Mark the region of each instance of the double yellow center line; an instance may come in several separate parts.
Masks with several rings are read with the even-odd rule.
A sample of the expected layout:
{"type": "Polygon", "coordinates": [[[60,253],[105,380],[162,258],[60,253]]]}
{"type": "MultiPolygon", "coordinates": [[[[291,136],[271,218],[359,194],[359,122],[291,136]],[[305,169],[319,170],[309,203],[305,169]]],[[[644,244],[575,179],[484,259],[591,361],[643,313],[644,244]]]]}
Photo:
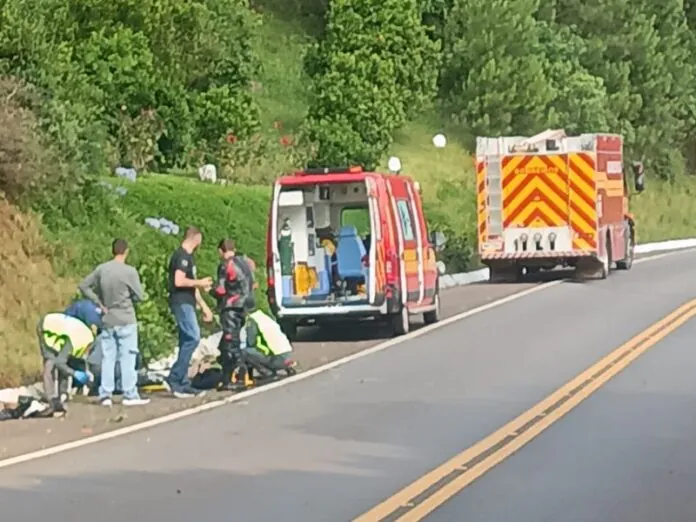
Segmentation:
{"type": "Polygon", "coordinates": [[[361,516],[353,522],[409,522],[421,520],[477,479],[532,440],[550,426],[569,412],[649,349],[696,315],[696,298],[679,308],[597,362],[514,420],[414,482],[361,516]]]}

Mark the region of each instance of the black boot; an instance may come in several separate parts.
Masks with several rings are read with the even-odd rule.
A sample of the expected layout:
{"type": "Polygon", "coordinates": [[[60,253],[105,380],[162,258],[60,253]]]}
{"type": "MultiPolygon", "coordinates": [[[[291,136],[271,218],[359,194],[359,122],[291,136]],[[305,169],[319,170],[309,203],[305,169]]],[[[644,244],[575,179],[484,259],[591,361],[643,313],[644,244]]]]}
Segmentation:
{"type": "Polygon", "coordinates": [[[52,417],[60,417],[64,416],[67,412],[63,403],[59,398],[52,398],[51,403],[50,409],[52,412],[52,417]]]}
{"type": "Polygon", "coordinates": [[[237,391],[234,385],[232,382],[232,378],[234,370],[234,367],[227,366],[223,366],[222,369],[221,380],[218,387],[219,391],[237,391]]]}

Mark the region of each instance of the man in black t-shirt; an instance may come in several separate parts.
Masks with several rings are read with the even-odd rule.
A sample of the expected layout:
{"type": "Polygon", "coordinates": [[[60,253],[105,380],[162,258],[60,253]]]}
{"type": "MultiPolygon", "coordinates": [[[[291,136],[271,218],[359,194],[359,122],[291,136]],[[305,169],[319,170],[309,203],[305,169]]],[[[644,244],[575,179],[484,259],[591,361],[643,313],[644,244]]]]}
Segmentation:
{"type": "Polygon", "coordinates": [[[191,358],[200,341],[200,328],[198,324],[196,313],[196,304],[201,307],[204,322],[210,322],[214,319],[212,312],[201,296],[200,290],[208,291],[212,285],[212,278],[208,277],[201,279],[197,278],[195,262],[193,254],[202,242],[202,233],[195,227],[189,226],[186,230],[180,247],[175,250],[170,259],[168,270],[169,305],[174,315],[178,330],[179,346],[178,356],[166,381],[175,396],[183,399],[204,393],[193,388],[188,378],[188,374],[191,358]]]}

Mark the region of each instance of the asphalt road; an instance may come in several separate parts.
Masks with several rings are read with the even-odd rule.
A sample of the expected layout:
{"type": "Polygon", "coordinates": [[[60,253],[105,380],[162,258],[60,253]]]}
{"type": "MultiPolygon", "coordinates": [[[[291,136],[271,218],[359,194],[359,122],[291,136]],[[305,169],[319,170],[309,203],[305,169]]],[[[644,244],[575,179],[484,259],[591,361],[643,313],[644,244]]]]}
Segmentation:
{"type": "MultiPolygon", "coordinates": [[[[12,522],[32,521],[46,517],[68,520],[98,515],[102,522],[129,520],[232,520],[236,521],[285,520],[303,522],[350,521],[527,410],[571,378],[696,295],[696,279],[692,276],[696,255],[689,252],[638,265],[630,273],[616,272],[606,281],[561,284],[454,323],[320,375],[212,411],[147,430],[12,467],[0,469],[0,507],[12,522]]],[[[666,338],[575,409],[432,514],[433,521],[619,521],[642,522],[696,520],[693,463],[694,404],[693,352],[686,340],[696,327],[691,322],[666,338]]]]}
{"type": "Polygon", "coordinates": [[[484,522],[500,521],[533,522],[693,522],[696,518],[696,418],[696,354],[693,341],[696,337],[696,323],[692,320],[656,346],[579,406],[568,416],[433,513],[427,522],[484,522]]]}

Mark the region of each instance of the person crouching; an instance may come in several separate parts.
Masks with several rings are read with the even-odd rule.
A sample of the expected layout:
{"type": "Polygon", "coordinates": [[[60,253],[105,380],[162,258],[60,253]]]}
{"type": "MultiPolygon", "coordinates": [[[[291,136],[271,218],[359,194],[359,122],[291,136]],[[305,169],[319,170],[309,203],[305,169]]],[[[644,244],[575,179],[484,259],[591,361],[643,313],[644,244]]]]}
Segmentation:
{"type": "Polygon", "coordinates": [[[277,377],[277,372],[282,371],[288,376],[294,375],[296,371],[296,361],[292,359],[292,345],[276,321],[262,311],[257,309],[248,315],[245,328],[246,338],[246,349],[245,353],[249,366],[259,370],[262,376],[269,374],[273,378],[277,377]]]}
{"type": "Polygon", "coordinates": [[[211,292],[216,299],[222,332],[219,348],[220,354],[219,361],[222,368],[221,389],[229,391],[242,389],[250,384],[244,351],[242,349],[240,335],[245,322],[246,314],[255,307],[254,296],[254,263],[244,255],[237,255],[235,242],[230,239],[223,239],[218,246],[218,251],[221,261],[218,267],[217,281],[211,292]],[[235,370],[237,379],[235,383],[231,382],[235,370]]]}
{"type": "Polygon", "coordinates": [[[63,402],[69,398],[69,377],[79,384],[84,386],[94,379],[89,372],[80,369],[84,364],[84,359],[88,354],[95,341],[94,330],[79,319],[63,313],[49,313],[41,318],[37,326],[37,335],[40,349],[43,360],[43,377],[44,393],[52,409],[55,416],[63,415],[66,411],[63,402]],[[58,381],[58,387],[57,391],[53,375],[57,371],[58,381]]]}

